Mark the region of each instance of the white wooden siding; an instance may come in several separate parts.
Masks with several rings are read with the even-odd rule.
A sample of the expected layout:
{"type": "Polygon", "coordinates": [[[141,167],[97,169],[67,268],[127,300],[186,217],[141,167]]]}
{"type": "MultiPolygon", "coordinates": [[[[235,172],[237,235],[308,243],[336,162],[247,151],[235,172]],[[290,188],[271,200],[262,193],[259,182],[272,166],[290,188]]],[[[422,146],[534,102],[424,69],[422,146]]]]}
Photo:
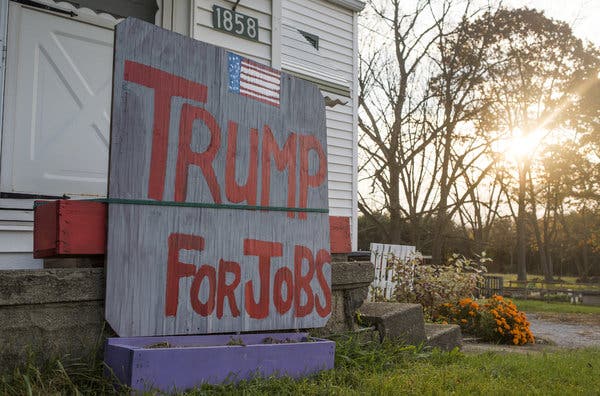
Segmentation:
{"type": "Polygon", "coordinates": [[[352,221],[352,237],[353,249],[356,245],[356,171],[355,167],[356,149],[356,104],[355,95],[356,61],[355,57],[356,41],[355,13],[351,10],[344,8],[323,0],[282,0],[281,23],[281,69],[316,82],[322,87],[324,96],[328,96],[332,100],[339,100],[343,103],[327,109],[327,130],[330,215],[350,217],[352,221]],[[300,32],[301,30],[319,37],[318,51],[309,43],[300,32]]]}
{"type": "Polygon", "coordinates": [[[333,216],[342,216],[354,218],[352,207],[353,205],[353,195],[352,195],[355,171],[353,168],[354,143],[353,134],[353,102],[350,98],[323,91],[323,95],[335,101],[337,99],[346,104],[339,104],[333,107],[327,107],[326,111],[327,123],[327,136],[329,191],[329,202],[330,214],[333,216]]]}
{"type": "Polygon", "coordinates": [[[324,85],[350,91],[352,86],[354,68],[353,53],[354,49],[353,40],[353,12],[322,0],[282,0],[282,23],[281,56],[282,69],[311,77],[324,85]],[[319,50],[315,49],[303,36],[299,30],[319,36],[319,50]]]}
{"type": "Polygon", "coordinates": [[[258,41],[254,41],[235,36],[212,28],[212,9],[213,5],[217,5],[230,9],[232,5],[231,1],[219,0],[208,1],[204,0],[193,0],[192,31],[192,38],[223,47],[267,65],[271,65],[272,21],[272,4],[271,0],[257,0],[241,2],[237,7],[236,11],[258,19],[259,29],[258,41]]]}
{"type": "Polygon", "coordinates": [[[353,176],[352,195],[353,199],[351,212],[352,211],[353,216],[352,217],[353,220],[351,225],[352,241],[352,250],[357,250],[358,248],[357,238],[358,234],[358,180],[357,176],[358,170],[358,57],[358,14],[354,12],[353,19],[353,69],[352,90],[353,94],[352,98],[353,118],[352,122],[353,128],[353,144],[352,148],[353,152],[353,176]]]}
{"type": "MultiPolygon", "coordinates": [[[[8,5],[8,0],[0,0],[0,49],[5,50],[7,43],[6,39],[7,35],[7,31],[8,5]]],[[[5,57],[3,53],[0,57],[0,131],[2,130],[3,108],[3,98],[5,74],[5,57]]]]}
{"type": "Polygon", "coordinates": [[[42,268],[42,260],[37,260],[32,258],[33,234],[33,225],[20,225],[20,222],[8,222],[0,221],[0,270],[9,269],[37,269],[42,268]]]}

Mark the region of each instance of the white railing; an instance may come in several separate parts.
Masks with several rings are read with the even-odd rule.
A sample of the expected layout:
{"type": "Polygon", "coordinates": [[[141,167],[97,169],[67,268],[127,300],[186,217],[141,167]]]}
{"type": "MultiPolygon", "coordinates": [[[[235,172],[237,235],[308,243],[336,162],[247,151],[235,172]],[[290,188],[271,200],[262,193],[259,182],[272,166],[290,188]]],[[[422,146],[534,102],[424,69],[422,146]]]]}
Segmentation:
{"type": "Polygon", "coordinates": [[[393,258],[398,260],[405,261],[416,253],[416,246],[383,244],[375,243],[371,243],[370,246],[371,257],[370,261],[374,265],[375,277],[370,289],[368,299],[370,301],[374,300],[373,290],[377,290],[377,293],[387,300],[392,298],[395,287],[395,283],[393,280],[395,272],[393,262],[387,262],[393,258]]]}

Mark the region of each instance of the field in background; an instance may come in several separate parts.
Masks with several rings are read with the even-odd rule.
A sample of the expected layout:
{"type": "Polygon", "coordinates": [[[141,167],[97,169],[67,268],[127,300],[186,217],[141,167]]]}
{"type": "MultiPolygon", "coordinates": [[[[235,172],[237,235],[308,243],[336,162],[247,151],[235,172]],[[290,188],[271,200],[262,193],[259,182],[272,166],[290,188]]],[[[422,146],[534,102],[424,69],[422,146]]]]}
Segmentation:
{"type": "MultiPolygon", "coordinates": [[[[600,290],[600,283],[576,283],[576,277],[569,276],[557,277],[555,283],[548,284],[544,283],[543,276],[534,274],[527,274],[527,283],[528,287],[533,287],[553,289],[562,289],[585,290],[600,290]]],[[[504,287],[510,287],[512,281],[512,286],[516,287],[517,274],[490,273],[486,275],[497,276],[502,276],[504,283],[504,287]]]]}
{"type": "Polygon", "coordinates": [[[595,314],[600,315],[600,306],[590,306],[577,304],[577,305],[564,302],[549,302],[537,300],[512,299],[520,310],[527,312],[531,312],[535,313],[540,312],[563,313],[590,314],[595,314]]]}

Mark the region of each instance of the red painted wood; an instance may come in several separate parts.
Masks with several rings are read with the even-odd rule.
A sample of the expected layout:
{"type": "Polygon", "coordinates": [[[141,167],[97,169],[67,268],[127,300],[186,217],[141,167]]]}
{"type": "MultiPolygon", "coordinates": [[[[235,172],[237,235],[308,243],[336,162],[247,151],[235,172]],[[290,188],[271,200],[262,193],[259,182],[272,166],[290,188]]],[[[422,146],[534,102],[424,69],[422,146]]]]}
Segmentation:
{"type": "Polygon", "coordinates": [[[44,202],[41,206],[37,206],[34,211],[34,258],[39,258],[52,257],[56,256],[57,252],[58,230],[57,217],[59,202],[61,201],[53,201],[49,202],[44,202]]]}
{"type": "Polygon", "coordinates": [[[329,216],[330,230],[330,245],[331,253],[348,253],[352,251],[351,242],[350,217],[329,216]]]}
{"type": "MultiPolygon", "coordinates": [[[[36,207],[34,213],[34,258],[43,258],[82,255],[104,255],[106,251],[107,204],[98,202],[67,200],[58,200],[56,201],[46,201],[41,205],[36,207]]],[[[351,251],[350,217],[329,216],[331,249],[331,253],[347,253],[351,251]]]]}
{"type": "Polygon", "coordinates": [[[106,253],[107,217],[107,204],[95,202],[68,200],[60,200],[51,202],[45,202],[34,209],[34,258],[40,258],[91,255],[102,255],[106,253]]]}

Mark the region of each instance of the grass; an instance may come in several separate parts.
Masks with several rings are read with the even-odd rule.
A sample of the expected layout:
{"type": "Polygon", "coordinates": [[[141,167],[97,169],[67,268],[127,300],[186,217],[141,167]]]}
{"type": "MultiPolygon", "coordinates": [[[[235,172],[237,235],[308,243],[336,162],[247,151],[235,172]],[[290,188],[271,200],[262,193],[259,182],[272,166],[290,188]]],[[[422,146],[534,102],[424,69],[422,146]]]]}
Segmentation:
{"type": "MultiPolygon", "coordinates": [[[[309,378],[294,380],[288,378],[247,381],[237,385],[205,386],[186,393],[186,395],[241,394],[247,395],[276,394],[326,395],[331,394],[452,394],[570,394],[576,393],[589,394],[597,393],[600,388],[600,349],[595,349],[526,355],[522,354],[497,354],[465,355],[459,352],[425,351],[419,348],[391,343],[361,342],[351,337],[344,337],[337,340],[335,369],[309,378]]],[[[0,393],[12,395],[61,394],[116,394],[110,383],[101,377],[101,364],[65,366],[55,362],[45,367],[39,368],[31,364],[0,378],[0,393]]]]}
{"type": "MultiPolygon", "coordinates": [[[[581,284],[576,282],[577,277],[570,276],[556,277],[557,283],[548,284],[544,283],[543,276],[534,274],[527,274],[527,281],[530,286],[540,287],[552,289],[560,289],[567,288],[577,290],[600,290],[600,284],[596,283],[589,283],[581,284]]],[[[490,273],[490,275],[503,277],[504,282],[504,286],[508,286],[510,281],[517,281],[517,274],[490,273]]]]}
{"type": "MultiPolygon", "coordinates": [[[[363,364],[340,367],[333,371],[322,374],[313,379],[306,379],[298,381],[285,380],[253,381],[236,386],[205,387],[187,395],[240,393],[248,395],[257,394],[296,394],[309,395],[332,394],[374,394],[379,395],[412,394],[416,395],[427,394],[533,394],[556,395],[579,393],[587,394],[596,393],[600,387],[600,350],[584,350],[586,351],[531,355],[511,354],[499,354],[465,355],[455,351],[447,353],[440,352],[426,353],[416,351],[396,360],[393,364],[363,364]]],[[[385,346],[380,355],[395,358],[385,346]]]]}
{"type": "MultiPolygon", "coordinates": [[[[511,273],[489,273],[489,275],[498,276],[502,276],[505,282],[510,281],[517,281],[517,274],[511,273]]],[[[569,276],[556,277],[564,283],[575,284],[577,277],[569,276]]],[[[527,278],[528,282],[535,280],[543,280],[543,275],[537,274],[527,274],[527,278]]]]}
{"type": "Polygon", "coordinates": [[[74,395],[83,394],[116,394],[116,390],[111,381],[103,376],[103,363],[95,358],[88,361],[77,361],[69,363],[64,363],[59,360],[54,360],[38,366],[34,355],[29,354],[27,363],[9,373],[0,374],[0,395],[39,395],[62,394],[74,395]]]}
{"type": "Polygon", "coordinates": [[[600,306],[596,306],[576,305],[565,302],[548,302],[536,300],[512,299],[520,310],[530,312],[540,312],[563,313],[597,314],[600,314],[600,306]]]}

